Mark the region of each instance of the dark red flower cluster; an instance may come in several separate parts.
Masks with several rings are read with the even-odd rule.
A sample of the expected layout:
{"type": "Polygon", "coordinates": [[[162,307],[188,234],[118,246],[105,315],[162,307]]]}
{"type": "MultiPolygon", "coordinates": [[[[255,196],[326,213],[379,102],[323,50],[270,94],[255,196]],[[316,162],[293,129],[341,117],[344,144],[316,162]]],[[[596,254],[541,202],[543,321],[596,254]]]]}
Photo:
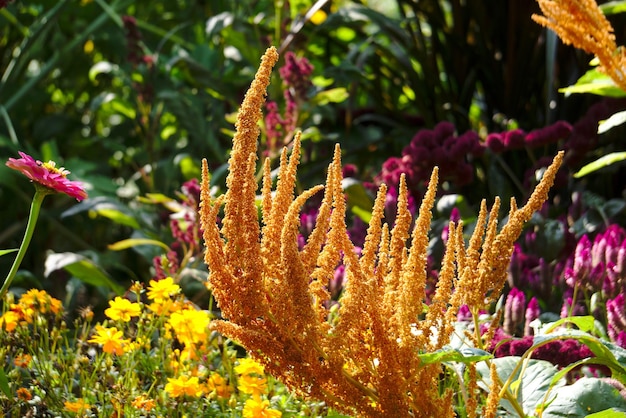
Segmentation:
{"type": "Polygon", "coordinates": [[[383,163],[382,171],[378,174],[378,180],[385,183],[391,187],[397,187],[401,173],[405,174],[409,188],[415,190],[419,185],[428,180],[434,167],[438,165],[440,181],[449,181],[458,187],[472,182],[474,174],[473,167],[467,157],[483,155],[484,149],[477,133],[470,130],[459,136],[455,136],[455,126],[449,122],[441,122],[432,130],[421,130],[413,138],[410,143],[403,149],[401,158],[393,157],[383,163]]]}
{"type": "Polygon", "coordinates": [[[486,145],[492,152],[499,153],[510,150],[521,149],[525,147],[534,148],[558,142],[569,137],[573,129],[571,125],[564,121],[559,121],[546,127],[534,130],[528,133],[520,129],[516,129],[499,133],[492,133],[487,136],[486,141],[486,145]]]}
{"type": "MultiPolygon", "coordinates": [[[[591,350],[586,346],[572,339],[553,341],[539,347],[533,351],[531,358],[541,360],[547,361],[559,367],[565,367],[580,360],[594,356],[591,350]]],[[[495,334],[490,346],[489,351],[493,353],[496,358],[510,356],[522,356],[533,344],[533,336],[526,336],[522,338],[513,339],[499,328],[495,334]]]]}
{"type": "Polygon", "coordinates": [[[291,136],[297,127],[298,113],[299,104],[306,100],[308,91],[312,85],[310,78],[314,68],[306,58],[299,58],[292,52],[290,51],[285,54],[285,64],[279,70],[280,75],[286,88],[284,92],[285,104],[284,114],[281,114],[277,102],[273,101],[267,101],[266,106],[265,127],[266,131],[268,155],[271,155],[276,152],[277,148],[283,145],[282,140],[291,136]]]}
{"type": "Polygon", "coordinates": [[[124,15],[126,16],[122,16],[122,20],[124,27],[127,45],[127,58],[128,62],[135,66],[140,64],[143,60],[144,53],[140,45],[141,38],[141,34],[137,26],[136,19],[132,16],[124,15]]]}
{"type": "Polygon", "coordinates": [[[279,73],[284,83],[293,91],[293,95],[299,98],[302,98],[306,97],[308,90],[312,85],[310,78],[314,68],[306,58],[298,58],[293,52],[289,51],[285,55],[285,65],[279,69],[279,73]]]}

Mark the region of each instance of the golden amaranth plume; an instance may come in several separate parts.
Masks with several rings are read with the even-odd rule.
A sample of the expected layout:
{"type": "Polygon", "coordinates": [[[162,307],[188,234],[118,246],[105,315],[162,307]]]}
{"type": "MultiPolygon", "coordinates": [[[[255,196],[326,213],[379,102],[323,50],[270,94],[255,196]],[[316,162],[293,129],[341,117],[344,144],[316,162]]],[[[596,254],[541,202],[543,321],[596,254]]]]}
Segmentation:
{"type": "Polygon", "coordinates": [[[531,18],[538,23],[551,29],[561,38],[564,43],[572,45],[589,53],[595,54],[601,64],[601,68],[621,89],[626,91],[626,51],[621,47],[617,47],[613,28],[594,0],[537,0],[544,16],[534,14],[531,18]]]}
{"type": "Polygon", "coordinates": [[[358,256],[348,235],[345,221],[346,203],[342,188],[341,151],[337,145],[324,186],[316,186],[296,196],[294,192],[300,149],[300,134],[296,134],[291,155],[281,153],[276,186],[273,194],[270,161],[264,161],[260,221],[255,201],[258,186],[256,182],[258,122],[272,68],[278,58],[275,48],[269,48],[264,56],[238,115],[227,181],[228,192],[213,201],[210,196],[207,163],[203,161],[200,214],[206,247],[205,260],[209,268],[208,285],[225,319],[212,321],[212,328],[237,341],[271,373],[298,394],[322,400],[332,407],[347,414],[366,417],[454,417],[452,389],[440,390],[441,363],[422,363],[420,355],[441,349],[449,343],[459,307],[465,302],[476,312],[492,301],[502,289],[504,274],[513,244],[532,212],[541,207],[562,158],[559,154],[526,205],[519,210],[513,204],[509,222],[497,233],[498,200],[488,217],[486,203],[482,205],[478,224],[467,248],[463,240],[462,224],[451,223],[439,282],[431,305],[425,309],[425,286],[428,237],[437,183],[437,169],[433,173],[412,232],[405,178],[401,177],[395,225],[384,223],[383,212],[387,189],[383,184],[378,191],[362,254],[358,256]],[[310,196],[323,191],[324,195],[315,226],[304,248],[299,250],[297,239],[300,208],[310,196]],[[331,312],[327,287],[339,264],[344,264],[347,280],[337,312],[331,312]],[[223,228],[218,228],[215,218],[224,202],[223,228]]]}

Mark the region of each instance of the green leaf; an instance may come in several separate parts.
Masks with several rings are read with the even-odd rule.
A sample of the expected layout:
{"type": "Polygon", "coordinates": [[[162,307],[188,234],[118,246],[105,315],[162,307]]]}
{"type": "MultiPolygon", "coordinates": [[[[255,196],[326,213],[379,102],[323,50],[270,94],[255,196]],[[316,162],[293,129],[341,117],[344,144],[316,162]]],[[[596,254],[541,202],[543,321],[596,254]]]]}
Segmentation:
{"type": "Polygon", "coordinates": [[[626,152],[614,152],[601,157],[593,162],[586,165],[581,168],[578,172],[573,175],[575,178],[579,178],[612,164],[626,160],[626,152]]]}
{"type": "MultiPolygon", "coordinates": [[[[505,382],[513,375],[511,388],[515,388],[515,395],[518,402],[522,407],[526,415],[530,416],[534,416],[536,406],[540,404],[543,400],[547,391],[552,387],[561,387],[565,385],[565,381],[562,379],[553,384],[553,378],[558,371],[556,367],[547,361],[531,359],[526,360],[525,367],[518,367],[519,361],[524,361],[521,357],[509,356],[491,360],[495,365],[500,381],[505,382]]],[[[491,383],[489,366],[484,362],[477,363],[477,370],[481,377],[479,381],[479,386],[488,391],[491,383]]],[[[517,412],[510,402],[502,398],[500,403],[510,414],[510,416],[518,416],[517,412]]]]}
{"type": "Polygon", "coordinates": [[[581,378],[573,384],[568,386],[557,388],[554,392],[554,397],[542,413],[542,418],[574,417],[586,417],[591,414],[604,411],[610,408],[616,408],[617,411],[626,411],[626,400],[615,387],[603,380],[595,378],[581,378]]]}
{"type": "Polygon", "coordinates": [[[618,126],[626,122],[626,111],[621,111],[612,115],[607,119],[599,122],[598,130],[598,134],[602,134],[606,132],[614,127],[618,126]]]}
{"type": "Polygon", "coordinates": [[[91,67],[88,73],[88,76],[91,81],[94,82],[96,81],[96,77],[100,74],[106,74],[110,73],[115,72],[119,69],[118,65],[105,61],[100,61],[91,67]]]}
{"type": "Polygon", "coordinates": [[[619,1],[612,1],[599,5],[601,11],[606,15],[616,14],[626,12],[626,1],[621,0],[619,1]]]}
{"type": "Polygon", "coordinates": [[[373,206],[373,200],[361,182],[353,178],[347,178],[342,180],[342,187],[348,198],[348,205],[351,207],[358,207],[371,213],[373,206]]]}
{"type": "Polygon", "coordinates": [[[543,332],[547,334],[551,332],[557,328],[565,324],[573,324],[577,326],[580,331],[587,332],[592,332],[595,328],[595,320],[593,316],[575,316],[571,317],[563,318],[551,324],[547,324],[547,329],[543,332]]]}
{"type": "Polygon", "coordinates": [[[13,395],[10,388],[8,378],[4,370],[4,368],[0,367],[0,388],[5,395],[10,399],[12,399],[13,395]]]}
{"type": "Polygon", "coordinates": [[[589,93],[603,96],[616,97],[625,97],[626,93],[616,85],[610,77],[602,73],[596,68],[595,68],[588,71],[572,86],[560,89],[559,92],[567,94],[576,93],[589,93]]]}
{"type": "Polygon", "coordinates": [[[611,408],[605,410],[588,415],[587,414],[587,418],[624,418],[626,417],[626,413],[625,411],[621,411],[615,408],[611,408]]]}
{"type": "Polygon", "coordinates": [[[1,256],[14,252],[18,251],[18,249],[9,249],[7,250],[0,250],[0,256],[1,256]]]}
{"type": "Polygon", "coordinates": [[[494,356],[491,353],[478,349],[468,347],[461,349],[452,349],[448,348],[431,353],[426,353],[418,355],[423,365],[447,362],[473,363],[490,359],[494,356]]]}
{"type": "Polygon", "coordinates": [[[99,215],[105,217],[119,224],[128,226],[134,229],[140,229],[140,226],[136,219],[129,215],[124,213],[117,209],[104,207],[100,207],[94,211],[99,215]]]}
{"type": "Polygon", "coordinates": [[[331,103],[340,103],[346,100],[350,96],[346,89],[342,87],[337,87],[339,88],[335,88],[319,92],[311,101],[315,104],[322,106],[331,103]]]}
{"type": "Polygon", "coordinates": [[[44,274],[47,278],[52,272],[63,269],[72,275],[85,283],[95,286],[101,286],[113,290],[116,294],[121,295],[126,290],[114,281],[98,266],[92,261],[82,255],[74,253],[67,252],[65,253],[55,253],[51,254],[46,257],[44,274]]]}
{"type": "Polygon", "coordinates": [[[130,248],[141,245],[152,245],[162,247],[166,252],[170,252],[170,248],[164,243],[160,241],[151,239],[143,238],[131,238],[129,239],[125,239],[109,245],[107,248],[114,251],[118,251],[130,248]]]}

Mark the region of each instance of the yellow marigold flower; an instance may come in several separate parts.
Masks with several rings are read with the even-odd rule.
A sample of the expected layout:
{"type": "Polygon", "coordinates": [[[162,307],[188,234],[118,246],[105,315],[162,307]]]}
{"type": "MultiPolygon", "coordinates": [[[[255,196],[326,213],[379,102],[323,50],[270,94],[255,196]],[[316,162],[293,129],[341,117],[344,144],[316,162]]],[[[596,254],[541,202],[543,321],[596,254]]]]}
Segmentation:
{"type": "Polygon", "coordinates": [[[171,396],[176,398],[176,397],[186,396],[198,397],[202,395],[203,391],[202,386],[199,382],[198,377],[190,377],[183,375],[177,378],[168,378],[168,382],[165,387],[165,391],[171,396]]]}
{"type": "Polygon", "coordinates": [[[22,388],[24,387],[17,389],[16,394],[17,392],[17,398],[20,400],[24,401],[28,401],[32,399],[32,393],[26,388],[22,388]]]}
{"type": "Polygon", "coordinates": [[[85,402],[81,397],[74,402],[66,401],[64,404],[65,410],[69,412],[80,413],[91,407],[90,405],[85,402]]]}
{"type": "Polygon", "coordinates": [[[102,345],[103,351],[106,353],[121,355],[125,352],[125,347],[129,342],[123,338],[123,332],[118,330],[115,327],[107,328],[100,325],[96,325],[96,334],[88,342],[102,345]]]}
{"type": "Polygon", "coordinates": [[[206,384],[207,391],[208,393],[215,392],[218,397],[223,398],[229,398],[233,391],[233,389],[224,378],[220,374],[216,373],[212,373],[209,377],[206,384]]]}
{"type": "Polygon", "coordinates": [[[0,317],[0,329],[7,330],[5,331],[11,332],[15,330],[21,319],[19,314],[13,311],[8,311],[0,317]]]}
{"type": "Polygon", "coordinates": [[[207,328],[211,319],[208,312],[191,308],[188,308],[177,312],[172,313],[168,323],[175,334],[176,338],[185,345],[190,345],[205,340],[207,336],[207,328]]]}
{"type": "Polygon", "coordinates": [[[131,406],[137,409],[140,409],[146,412],[150,412],[155,406],[155,402],[154,400],[149,398],[144,395],[139,395],[131,402],[131,406]]]}
{"type": "Polygon", "coordinates": [[[244,418],[277,418],[282,416],[281,412],[277,410],[269,408],[269,400],[262,400],[259,398],[251,398],[246,401],[242,412],[244,418]]]}
{"type": "Polygon", "coordinates": [[[174,283],[173,277],[167,277],[159,281],[153,280],[149,282],[148,292],[147,294],[148,298],[156,302],[158,302],[171,299],[172,296],[180,293],[181,289],[179,285],[174,283]]]}
{"type": "Polygon", "coordinates": [[[255,396],[259,396],[267,391],[267,381],[265,378],[252,376],[248,375],[241,375],[238,380],[238,388],[241,392],[255,396]]]}
{"type": "Polygon", "coordinates": [[[243,358],[239,360],[239,364],[235,368],[235,372],[241,375],[249,375],[253,374],[264,375],[264,367],[260,364],[254,360],[250,358],[243,358]]]}
{"type": "Polygon", "coordinates": [[[124,322],[128,322],[133,317],[141,315],[141,308],[139,303],[130,302],[130,301],[124,298],[118,296],[113,300],[109,302],[110,307],[106,309],[104,313],[108,317],[113,320],[119,320],[124,322]]]}

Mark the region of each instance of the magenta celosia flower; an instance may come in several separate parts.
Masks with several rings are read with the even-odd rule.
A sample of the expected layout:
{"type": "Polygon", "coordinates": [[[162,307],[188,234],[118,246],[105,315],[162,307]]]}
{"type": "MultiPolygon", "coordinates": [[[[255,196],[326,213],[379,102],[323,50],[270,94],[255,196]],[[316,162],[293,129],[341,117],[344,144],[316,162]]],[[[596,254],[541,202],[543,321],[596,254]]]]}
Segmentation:
{"type": "Polygon", "coordinates": [[[68,170],[64,169],[63,167],[57,168],[55,162],[51,161],[43,163],[22,152],[18,152],[21,158],[17,159],[11,158],[6,162],[7,166],[22,173],[34,182],[43,186],[55,192],[64,193],[81,201],[87,197],[87,194],[80,182],[72,181],[67,179],[68,170]]]}

